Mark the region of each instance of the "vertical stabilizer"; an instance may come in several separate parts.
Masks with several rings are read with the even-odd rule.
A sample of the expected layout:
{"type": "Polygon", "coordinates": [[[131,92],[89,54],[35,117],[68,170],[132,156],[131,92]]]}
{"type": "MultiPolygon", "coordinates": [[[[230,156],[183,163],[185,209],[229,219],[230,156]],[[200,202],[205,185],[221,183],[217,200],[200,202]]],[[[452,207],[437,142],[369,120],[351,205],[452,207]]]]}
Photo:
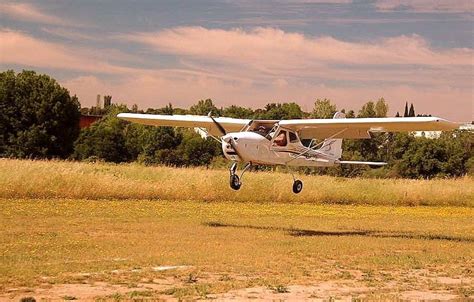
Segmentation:
{"type": "MultiPolygon", "coordinates": [[[[335,159],[340,159],[342,155],[342,139],[325,139],[322,146],[318,151],[322,152],[326,154],[335,159]]],[[[341,112],[336,112],[334,115],[333,119],[345,118],[345,114],[341,112]]]]}

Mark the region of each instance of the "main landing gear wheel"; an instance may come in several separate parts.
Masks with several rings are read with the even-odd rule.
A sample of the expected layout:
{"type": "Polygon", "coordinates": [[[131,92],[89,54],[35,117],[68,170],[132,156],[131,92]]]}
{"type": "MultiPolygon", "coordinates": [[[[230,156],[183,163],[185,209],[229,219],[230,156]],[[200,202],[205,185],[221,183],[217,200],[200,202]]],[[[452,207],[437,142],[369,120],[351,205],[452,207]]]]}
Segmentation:
{"type": "Polygon", "coordinates": [[[296,194],[300,193],[302,191],[303,185],[302,181],[298,180],[295,180],[293,184],[293,192],[296,194]]]}
{"type": "Polygon", "coordinates": [[[236,174],[232,174],[230,177],[230,187],[235,190],[239,190],[241,186],[240,180],[238,176],[236,174]]]}

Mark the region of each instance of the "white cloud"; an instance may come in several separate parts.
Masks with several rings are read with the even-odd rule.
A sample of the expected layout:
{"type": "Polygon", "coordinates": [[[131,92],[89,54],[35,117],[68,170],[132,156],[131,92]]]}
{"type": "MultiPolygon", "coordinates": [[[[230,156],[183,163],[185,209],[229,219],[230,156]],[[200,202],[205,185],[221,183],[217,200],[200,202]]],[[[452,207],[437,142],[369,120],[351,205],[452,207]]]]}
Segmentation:
{"type": "Polygon", "coordinates": [[[61,45],[63,44],[49,42],[34,38],[22,32],[5,29],[0,29],[0,39],[2,42],[0,45],[0,63],[5,64],[13,64],[34,67],[39,67],[68,70],[87,72],[111,74],[120,74],[133,72],[136,70],[107,63],[100,54],[96,55],[92,50],[83,50],[61,45]]]}
{"type": "Polygon", "coordinates": [[[284,78],[304,80],[341,81],[356,83],[379,81],[399,83],[408,81],[413,84],[444,84],[449,83],[466,86],[470,85],[471,66],[474,53],[472,49],[465,48],[440,50],[433,49],[422,37],[416,35],[387,38],[376,41],[362,43],[341,41],[330,37],[310,37],[297,33],[289,33],[275,28],[258,28],[248,31],[240,29],[225,30],[219,29],[208,29],[200,27],[180,27],[151,33],[136,33],[120,37],[124,39],[145,44],[161,53],[173,54],[180,58],[184,68],[201,71],[217,77],[221,75],[227,78],[240,79],[249,78],[255,80],[266,81],[284,78]]]}
{"type": "Polygon", "coordinates": [[[474,1],[470,0],[376,0],[376,7],[380,10],[385,11],[401,9],[406,9],[415,11],[420,12],[442,12],[463,13],[465,12],[470,13],[474,13],[474,1]]]}
{"type": "Polygon", "coordinates": [[[8,16],[12,18],[17,19],[24,21],[34,22],[47,24],[58,25],[67,25],[67,22],[55,16],[47,14],[43,12],[38,8],[31,4],[25,3],[15,3],[0,3],[0,11],[8,16]]]}
{"type": "Polygon", "coordinates": [[[123,62],[131,62],[137,58],[118,52],[107,52],[107,56],[95,54],[93,49],[80,49],[35,38],[22,32],[0,29],[0,63],[4,66],[14,65],[55,70],[72,70],[82,75],[60,82],[80,97],[81,102],[87,106],[93,105],[97,94],[112,94],[115,101],[125,101],[129,104],[137,103],[141,108],[159,107],[171,102],[177,106],[186,107],[202,98],[212,97],[222,106],[234,104],[259,107],[270,101],[296,101],[309,111],[316,98],[327,97],[337,102],[340,108],[357,109],[365,102],[383,96],[389,101],[394,111],[403,107],[404,101],[415,102],[419,113],[430,113],[457,120],[472,120],[473,89],[472,82],[472,49],[452,49],[440,50],[432,49],[424,39],[418,36],[404,36],[363,43],[346,42],[329,37],[315,38],[296,33],[288,33],[277,29],[233,30],[211,30],[199,27],[171,29],[155,33],[138,34],[134,37],[126,36],[127,40],[139,41],[161,53],[176,55],[179,62],[169,69],[136,68],[124,67],[123,62]],[[113,80],[105,80],[103,75],[113,75],[113,80]]]}

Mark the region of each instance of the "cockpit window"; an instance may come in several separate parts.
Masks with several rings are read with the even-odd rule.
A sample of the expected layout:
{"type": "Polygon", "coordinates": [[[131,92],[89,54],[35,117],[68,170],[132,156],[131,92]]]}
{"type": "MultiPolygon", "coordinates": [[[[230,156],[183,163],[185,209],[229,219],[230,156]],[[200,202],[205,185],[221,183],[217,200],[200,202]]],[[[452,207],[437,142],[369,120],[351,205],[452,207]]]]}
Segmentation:
{"type": "Polygon", "coordinates": [[[273,145],[276,146],[283,147],[287,145],[287,132],[283,130],[278,133],[278,135],[274,138],[273,143],[273,145]]]}
{"type": "Polygon", "coordinates": [[[264,136],[268,133],[268,129],[267,128],[263,126],[259,126],[255,131],[257,133],[263,136],[264,136]]]}
{"type": "Polygon", "coordinates": [[[289,132],[289,137],[290,143],[296,143],[298,142],[298,138],[296,134],[293,132],[289,132]]]}

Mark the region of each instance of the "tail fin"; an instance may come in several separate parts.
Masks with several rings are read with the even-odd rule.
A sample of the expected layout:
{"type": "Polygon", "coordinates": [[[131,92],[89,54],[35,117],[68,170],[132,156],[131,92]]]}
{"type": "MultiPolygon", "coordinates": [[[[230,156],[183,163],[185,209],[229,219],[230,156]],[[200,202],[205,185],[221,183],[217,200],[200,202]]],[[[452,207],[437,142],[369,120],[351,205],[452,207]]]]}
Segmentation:
{"type": "MultiPolygon", "coordinates": [[[[342,155],[342,139],[325,139],[322,146],[318,151],[323,152],[328,155],[336,159],[340,159],[342,155]]],[[[345,114],[341,112],[336,112],[334,115],[333,119],[344,118],[345,118],[345,114]]]]}

